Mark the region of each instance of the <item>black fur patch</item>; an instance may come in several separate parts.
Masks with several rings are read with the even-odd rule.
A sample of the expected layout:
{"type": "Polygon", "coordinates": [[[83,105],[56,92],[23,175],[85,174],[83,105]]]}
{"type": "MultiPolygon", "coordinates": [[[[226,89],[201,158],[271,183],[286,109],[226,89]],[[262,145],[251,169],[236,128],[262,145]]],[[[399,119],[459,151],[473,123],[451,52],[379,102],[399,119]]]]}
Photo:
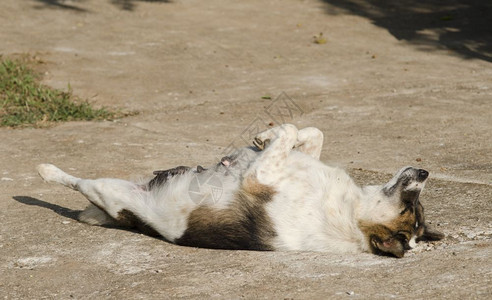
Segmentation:
{"type": "MultiPolygon", "coordinates": [[[[176,176],[182,175],[191,170],[191,167],[183,166],[179,166],[171,169],[154,171],[153,174],[156,175],[147,185],[148,190],[151,190],[156,187],[161,186],[170,178],[176,176]]],[[[205,171],[208,170],[202,167],[203,166],[198,165],[196,169],[196,173],[200,173],[205,171]]]]}
{"type": "Polygon", "coordinates": [[[160,234],[151,227],[146,224],[131,212],[127,210],[123,210],[118,213],[116,220],[118,226],[129,228],[135,228],[144,234],[148,235],[149,236],[156,237],[161,236],[160,234]]]}

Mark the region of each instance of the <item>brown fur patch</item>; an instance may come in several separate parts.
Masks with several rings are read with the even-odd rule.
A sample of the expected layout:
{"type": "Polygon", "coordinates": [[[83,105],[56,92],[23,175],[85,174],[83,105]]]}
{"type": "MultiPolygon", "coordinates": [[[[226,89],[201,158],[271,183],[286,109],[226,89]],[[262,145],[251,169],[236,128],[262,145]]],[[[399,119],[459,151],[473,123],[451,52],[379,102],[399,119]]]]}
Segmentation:
{"type": "Polygon", "coordinates": [[[205,206],[199,207],[192,212],[188,219],[188,226],[186,232],[174,242],[179,245],[208,248],[220,249],[253,250],[274,250],[269,242],[276,235],[272,223],[267,214],[265,206],[272,198],[275,192],[271,187],[258,183],[256,179],[246,177],[241,188],[237,194],[234,200],[228,208],[222,209],[217,209],[205,206]]]}
{"type": "Polygon", "coordinates": [[[404,251],[410,249],[408,242],[412,237],[415,231],[415,227],[417,219],[414,209],[406,209],[403,214],[399,215],[398,217],[387,223],[383,224],[368,223],[363,221],[359,222],[359,227],[366,237],[369,243],[372,252],[376,254],[385,255],[392,255],[399,258],[404,256],[404,251]]]}

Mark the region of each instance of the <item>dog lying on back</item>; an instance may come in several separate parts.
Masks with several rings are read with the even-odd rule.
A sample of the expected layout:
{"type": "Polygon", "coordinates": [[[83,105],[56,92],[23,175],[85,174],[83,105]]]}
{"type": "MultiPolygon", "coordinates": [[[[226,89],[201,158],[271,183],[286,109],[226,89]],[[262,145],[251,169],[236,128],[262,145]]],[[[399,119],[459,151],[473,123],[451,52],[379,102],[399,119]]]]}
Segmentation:
{"type": "Polygon", "coordinates": [[[92,203],[79,217],[81,221],[94,225],[112,225],[131,228],[136,227],[148,234],[160,236],[177,245],[221,249],[270,250],[296,250],[359,253],[363,252],[402,257],[411,244],[420,240],[441,240],[444,234],[429,229],[425,222],[423,208],[418,199],[429,174],[426,170],[409,167],[402,168],[388,183],[378,186],[357,186],[344,170],[327,166],[319,161],[324,136],[318,129],[310,127],[299,130],[293,125],[286,124],[258,134],[253,142],[256,147],[243,148],[211,168],[195,167],[181,167],[156,173],[156,177],[144,185],[117,179],[80,179],[67,174],[53,165],[43,164],[38,166],[38,172],[45,181],[57,182],[80,192],[92,203]]]}

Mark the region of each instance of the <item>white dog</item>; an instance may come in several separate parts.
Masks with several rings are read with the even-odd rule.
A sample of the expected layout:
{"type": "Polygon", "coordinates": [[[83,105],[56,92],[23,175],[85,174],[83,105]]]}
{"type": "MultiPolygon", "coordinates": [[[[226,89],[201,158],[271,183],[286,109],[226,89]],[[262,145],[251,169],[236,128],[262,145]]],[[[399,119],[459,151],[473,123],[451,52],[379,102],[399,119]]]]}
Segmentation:
{"type": "Polygon", "coordinates": [[[92,203],[80,216],[80,220],[93,225],[116,225],[126,227],[137,227],[150,234],[157,234],[178,245],[224,249],[275,250],[299,250],[358,253],[363,252],[400,257],[410,248],[409,243],[418,240],[438,240],[444,237],[441,233],[429,230],[425,224],[423,210],[418,198],[428,176],[428,171],[411,167],[402,168],[387,184],[379,186],[366,186],[361,188],[341,169],[330,167],[319,161],[324,135],[316,128],[297,129],[294,125],[286,124],[268,130],[257,135],[254,142],[256,148],[243,148],[208,170],[198,166],[193,168],[183,167],[157,172],[157,176],[145,185],[117,179],[99,179],[93,180],[76,178],[49,164],[38,165],[38,172],[44,180],[62,184],[80,192],[92,203]]]}

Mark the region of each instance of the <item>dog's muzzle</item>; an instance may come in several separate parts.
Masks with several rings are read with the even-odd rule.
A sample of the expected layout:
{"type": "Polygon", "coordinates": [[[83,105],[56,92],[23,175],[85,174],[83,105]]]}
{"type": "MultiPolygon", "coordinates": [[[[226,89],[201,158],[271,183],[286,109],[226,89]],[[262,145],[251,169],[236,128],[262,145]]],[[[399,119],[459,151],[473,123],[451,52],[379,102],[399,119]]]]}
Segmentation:
{"type": "Polygon", "coordinates": [[[423,181],[427,179],[429,175],[429,172],[423,169],[419,169],[418,172],[418,181],[422,182],[423,181]]]}

